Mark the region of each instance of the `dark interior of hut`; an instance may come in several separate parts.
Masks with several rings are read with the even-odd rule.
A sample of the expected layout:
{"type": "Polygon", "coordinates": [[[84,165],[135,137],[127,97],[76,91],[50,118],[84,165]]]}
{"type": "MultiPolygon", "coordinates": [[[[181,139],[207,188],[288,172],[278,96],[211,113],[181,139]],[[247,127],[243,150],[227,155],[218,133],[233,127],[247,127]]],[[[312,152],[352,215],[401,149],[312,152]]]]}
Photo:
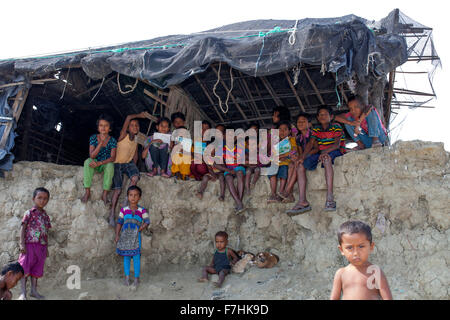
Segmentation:
{"type": "MultiPolygon", "coordinates": [[[[113,72],[102,80],[95,81],[89,78],[80,67],[74,67],[61,69],[42,78],[40,83],[33,85],[29,91],[17,129],[18,136],[13,151],[16,161],[40,161],[71,165],[81,165],[88,156],[88,137],[96,132],[96,120],[103,113],[109,114],[114,120],[112,135],[117,138],[126,115],[146,111],[155,116],[167,115],[167,101],[171,88],[161,90],[151,85],[147,81],[133,78],[113,72]]],[[[213,63],[202,73],[193,75],[178,86],[198,107],[197,114],[201,114],[203,119],[195,120],[208,120],[214,124],[224,124],[231,128],[247,128],[249,124],[257,122],[261,128],[270,128],[272,111],[277,106],[289,107],[293,121],[295,116],[302,111],[314,116],[318,106],[324,104],[332,107],[336,113],[347,111],[346,103],[351,92],[346,82],[336,87],[333,73],[321,73],[320,66],[303,65],[297,70],[289,70],[271,75],[255,77],[231,68],[226,63],[213,63]],[[225,114],[221,109],[228,109],[225,114]],[[218,96],[222,103],[220,107],[218,96]]],[[[155,121],[140,119],[140,132],[146,135],[151,134],[155,129],[155,121]]],[[[388,83],[385,90],[387,99],[389,88],[388,83]]],[[[140,162],[140,169],[144,171],[146,167],[140,162]]],[[[384,112],[388,124],[389,112],[384,112]]]]}

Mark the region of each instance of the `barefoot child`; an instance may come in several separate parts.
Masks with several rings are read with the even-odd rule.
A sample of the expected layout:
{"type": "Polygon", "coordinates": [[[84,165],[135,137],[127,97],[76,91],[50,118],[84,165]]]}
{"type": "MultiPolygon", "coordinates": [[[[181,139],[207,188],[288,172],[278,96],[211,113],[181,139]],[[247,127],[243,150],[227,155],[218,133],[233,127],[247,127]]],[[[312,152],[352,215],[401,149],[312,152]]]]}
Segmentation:
{"type": "Polygon", "coordinates": [[[24,274],[24,271],[22,267],[18,262],[13,262],[15,263],[10,263],[3,267],[1,271],[0,280],[0,300],[12,300],[12,295],[10,289],[14,288],[19,280],[23,278],[24,274]]]}
{"type": "Polygon", "coordinates": [[[116,159],[114,165],[114,172],[112,189],[114,190],[111,207],[109,222],[112,227],[115,227],[115,214],[117,202],[122,190],[123,179],[123,175],[126,174],[130,180],[129,186],[136,185],[140,177],[140,172],[136,165],[138,158],[138,148],[136,136],[140,131],[139,122],[138,118],[148,118],[149,114],[146,112],[142,112],[137,114],[128,115],[123,125],[118,141],[117,146],[116,159]]]}
{"type": "Polygon", "coordinates": [[[142,194],[142,190],[136,186],[130,186],[127,191],[127,196],[129,205],[121,209],[117,222],[115,242],[116,242],[116,253],[124,257],[125,286],[129,286],[129,279],[131,259],[133,259],[134,273],[134,286],[137,287],[139,283],[140,269],[141,239],[141,231],[145,229],[150,224],[149,215],[146,209],[142,207],[138,204],[142,194]]]}
{"type": "Polygon", "coordinates": [[[221,287],[226,275],[228,275],[231,269],[231,265],[234,265],[238,260],[237,256],[233,250],[227,248],[228,240],[228,235],[225,231],[220,231],[216,233],[215,238],[216,251],[210,264],[202,269],[202,277],[197,281],[202,282],[208,282],[208,274],[218,274],[219,278],[218,282],[214,282],[216,287],[221,287]]]}
{"type": "Polygon", "coordinates": [[[251,189],[253,189],[259,179],[261,171],[261,165],[259,161],[258,151],[259,145],[258,140],[259,128],[259,124],[252,124],[249,129],[252,129],[256,131],[256,137],[249,137],[246,146],[246,164],[245,169],[246,167],[245,184],[245,191],[246,189],[249,196],[251,193],[251,189]],[[256,154],[257,158],[257,163],[250,163],[250,154],[256,154]],[[251,178],[253,174],[253,179],[251,178]]]}
{"type": "Polygon", "coordinates": [[[278,126],[279,134],[279,141],[280,141],[277,145],[279,150],[275,150],[275,145],[272,154],[276,151],[279,155],[278,171],[277,174],[268,176],[269,180],[270,180],[271,194],[268,199],[267,203],[273,203],[280,202],[284,199],[277,194],[277,190],[278,180],[280,180],[280,193],[284,193],[286,184],[288,177],[288,170],[291,158],[298,155],[298,152],[296,143],[295,138],[291,136],[291,127],[288,121],[281,121],[278,126]],[[286,144],[287,147],[285,152],[281,149],[283,144],[286,144]]]}
{"type": "MultiPolygon", "coordinates": [[[[160,139],[154,139],[153,136],[149,137],[146,143],[147,144],[142,153],[142,158],[145,159],[149,153],[152,160],[152,168],[147,168],[151,171],[147,175],[152,177],[158,174],[158,167],[160,168],[162,177],[168,178],[170,177],[167,172],[169,161],[169,153],[171,149],[173,142],[170,143],[164,142],[160,139]]],[[[168,118],[163,117],[159,119],[159,120],[156,126],[158,133],[165,134],[170,134],[170,129],[171,123],[168,118]]]]}
{"type": "Polygon", "coordinates": [[[112,119],[107,115],[101,115],[97,121],[97,126],[99,134],[93,135],[90,137],[89,146],[89,158],[84,163],[84,179],[85,195],[81,198],[82,202],[87,202],[90,196],[90,190],[92,183],[92,179],[95,171],[99,173],[103,173],[103,192],[102,199],[106,206],[107,202],[107,195],[109,190],[111,189],[112,181],[114,174],[114,163],[116,156],[117,140],[109,134],[112,130],[112,119]]]}
{"type": "Polygon", "coordinates": [[[48,203],[50,195],[48,190],[44,188],[38,188],[34,190],[32,199],[34,203],[33,208],[25,212],[22,222],[20,232],[20,255],[18,261],[24,269],[24,276],[21,280],[21,295],[19,299],[26,300],[27,296],[26,283],[28,277],[31,277],[31,296],[40,299],[45,299],[37,292],[37,280],[43,276],[44,267],[45,261],[48,256],[48,231],[51,227],[50,219],[44,208],[48,203]]]}
{"type": "Polygon", "coordinates": [[[342,297],[342,300],[393,300],[386,277],[379,267],[371,264],[368,260],[370,254],[373,250],[374,246],[372,239],[371,228],[365,223],[358,221],[348,221],[341,225],[338,232],[339,249],[342,255],[346,257],[350,264],[346,267],[339,269],[335,275],[330,300],[338,300],[342,297]]]}

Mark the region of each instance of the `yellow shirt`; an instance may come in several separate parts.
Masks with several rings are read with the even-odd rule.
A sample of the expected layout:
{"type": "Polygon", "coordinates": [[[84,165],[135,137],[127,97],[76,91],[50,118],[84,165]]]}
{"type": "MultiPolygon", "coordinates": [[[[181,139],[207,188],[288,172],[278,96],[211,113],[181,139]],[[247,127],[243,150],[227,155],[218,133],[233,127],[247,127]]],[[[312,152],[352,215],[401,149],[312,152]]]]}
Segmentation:
{"type": "Polygon", "coordinates": [[[290,156],[291,155],[297,153],[297,146],[296,141],[294,137],[289,137],[289,141],[291,146],[291,150],[289,153],[289,157],[283,160],[280,160],[279,162],[279,166],[288,165],[289,165],[291,161],[290,156]]]}
{"type": "Polygon", "coordinates": [[[117,147],[116,158],[115,163],[119,163],[121,164],[128,163],[132,161],[136,151],[137,147],[137,143],[136,136],[132,142],[129,138],[129,134],[127,134],[124,139],[120,141],[117,143],[117,147]]]}

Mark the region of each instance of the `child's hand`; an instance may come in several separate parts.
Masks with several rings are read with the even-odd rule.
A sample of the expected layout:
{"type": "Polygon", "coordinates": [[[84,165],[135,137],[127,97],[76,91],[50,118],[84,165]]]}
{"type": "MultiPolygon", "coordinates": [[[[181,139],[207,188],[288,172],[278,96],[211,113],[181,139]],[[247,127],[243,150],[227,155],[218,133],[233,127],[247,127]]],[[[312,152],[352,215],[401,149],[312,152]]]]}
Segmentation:
{"type": "Polygon", "coordinates": [[[150,118],[150,114],[146,111],[142,111],[144,112],[139,113],[139,117],[144,118],[150,118]]]}
{"type": "Polygon", "coordinates": [[[115,238],[114,242],[115,240],[115,243],[116,245],[119,240],[119,235],[116,235],[115,238]]]}
{"type": "Polygon", "coordinates": [[[106,147],[107,143],[106,144],[107,138],[108,137],[102,137],[101,135],[98,139],[98,142],[101,147],[106,147]]]}
{"type": "Polygon", "coordinates": [[[325,161],[330,160],[331,158],[328,153],[322,153],[319,157],[318,161],[324,162],[325,161]]]}
{"type": "Polygon", "coordinates": [[[95,168],[99,166],[98,162],[94,160],[95,161],[93,161],[88,165],[92,168],[95,168]]]}
{"type": "Polygon", "coordinates": [[[156,143],[160,143],[160,144],[164,142],[160,139],[156,139],[151,142],[156,143]]]}

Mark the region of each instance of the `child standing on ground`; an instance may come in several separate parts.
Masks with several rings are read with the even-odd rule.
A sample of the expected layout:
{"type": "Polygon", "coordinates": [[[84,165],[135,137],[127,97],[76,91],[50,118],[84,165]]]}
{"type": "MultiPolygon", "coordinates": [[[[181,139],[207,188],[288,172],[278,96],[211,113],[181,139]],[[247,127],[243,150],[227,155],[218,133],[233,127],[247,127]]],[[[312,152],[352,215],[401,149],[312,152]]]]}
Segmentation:
{"type": "Polygon", "coordinates": [[[22,267],[19,262],[8,263],[1,271],[0,278],[0,300],[12,300],[12,294],[10,290],[15,287],[18,281],[24,277],[24,271],[22,267]]]}
{"type": "Polygon", "coordinates": [[[89,158],[84,163],[84,179],[85,195],[81,198],[82,202],[87,202],[90,196],[90,190],[92,183],[92,179],[95,171],[99,173],[103,173],[103,190],[102,199],[106,206],[107,202],[107,195],[111,187],[114,174],[114,163],[116,156],[117,140],[109,134],[112,130],[112,118],[107,115],[101,115],[97,121],[97,127],[99,134],[93,135],[90,137],[89,144],[89,158]]]}
{"type": "Polygon", "coordinates": [[[212,260],[210,264],[202,269],[202,277],[197,280],[200,282],[208,282],[208,274],[218,274],[219,278],[218,282],[214,282],[215,286],[220,288],[222,285],[226,275],[228,275],[231,269],[231,265],[234,265],[238,260],[238,258],[234,251],[228,248],[227,249],[228,241],[228,234],[224,231],[218,231],[215,236],[215,241],[216,249],[212,260]]]}
{"type": "Polygon", "coordinates": [[[21,280],[21,295],[18,299],[27,300],[27,292],[26,288],[27,278],[31,276],[31,296],[40,299],[44,299],[44,296],[40,295],[37,290],[37,282],[43,275],[45,261],[48,256],[48,231],[51,227],[50,219],[44,208],[48,203],[50,195],[48,190],[42,187],[34,190],[32,199],[34,203],[33,208],[25,212],[22,222],[20,232],[20,255],[18,261],[24,269],[24,276],[21,280]]]}
{"type": "MultiPolygon", "coordinates": [[[[154,139],[152,134],[147,140],[146,145],[142,153],[142,158],[145,159],[149,153],[152,160],[152,168],[147,168],[151,171],[147,175],[152,177],[158,174],[158,167],[160,168],[162,177],[168,178],[170,177],[167,173],[168,166],[169,160],[169,153],[173,143],[165,143],[160,139],[154,139]]],[[[170,134],[170,129],[171,123],[168,118],[162,117],[158,122],[156,126],[158,133],[166,134],[170,134]]]]}
{"type": "Polygon", "coordinates": [[[118,220],[117,221],[115,241],[117,246],[116,253],[124,257],[125,286],[129,286],[129,280],[131,260],[133,258],[134,276],[135,276],[134,283],[135,288],[139,285],[140,267],[141,245],[141,231],[145,229],[150,224],[149,215],[146,209],[138,205],[142,195],[142,190],[136,186],[130,186],[127,191],[127,196],[129,205],[121,209],[118,220]]]}
{"type": "Polygon", "coordinates": [[[346,267],[339,269],[335,274],[330,300],[337,300],[341,299],[343,300],[392,300],[392,296],[390,290],[386,277],[379,267],[371,264],[368,260],[370,254],[373,250],[374,246],[370,226],[360,221],[348,221],[341,225],[338,232],[339,249],[342,255],[346,257],[350,264],[346,267]]]}

